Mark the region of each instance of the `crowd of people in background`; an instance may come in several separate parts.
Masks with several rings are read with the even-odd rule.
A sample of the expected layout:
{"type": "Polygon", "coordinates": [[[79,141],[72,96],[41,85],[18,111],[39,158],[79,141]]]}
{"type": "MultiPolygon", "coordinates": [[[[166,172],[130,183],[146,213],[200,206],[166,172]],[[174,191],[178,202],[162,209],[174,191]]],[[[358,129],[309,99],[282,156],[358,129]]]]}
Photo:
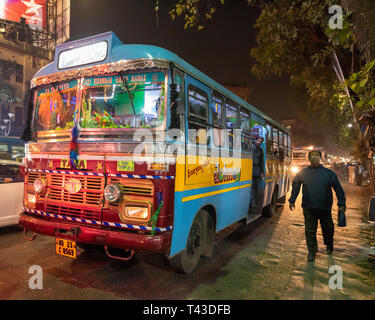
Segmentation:
{"type": "Polygon", "coordinates": [[[353,184],[360,186],[362,185],[366,177],[366,171],[364,166],[359,162],[350,162],[346,163],[334,163],[332,167],[332,169],[337,175],[340,181],[341,181],[353,184]]]}

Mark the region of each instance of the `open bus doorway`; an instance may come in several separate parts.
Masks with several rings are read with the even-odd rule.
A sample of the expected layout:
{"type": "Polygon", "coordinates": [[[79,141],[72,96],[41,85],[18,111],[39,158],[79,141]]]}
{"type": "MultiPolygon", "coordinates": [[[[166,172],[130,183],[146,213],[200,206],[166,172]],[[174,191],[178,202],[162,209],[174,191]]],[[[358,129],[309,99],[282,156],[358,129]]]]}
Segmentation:
{"type": "Polygon", "coordinates": [[[265,128],[260,125],[256,125],[251,129],[252,147],[252,158],[253,162],[252,181],[252,189],[250,205],[250,216],[259,217],[262,213],[262,209],[265,190],[265,163],[266,141],[265,128]]]}

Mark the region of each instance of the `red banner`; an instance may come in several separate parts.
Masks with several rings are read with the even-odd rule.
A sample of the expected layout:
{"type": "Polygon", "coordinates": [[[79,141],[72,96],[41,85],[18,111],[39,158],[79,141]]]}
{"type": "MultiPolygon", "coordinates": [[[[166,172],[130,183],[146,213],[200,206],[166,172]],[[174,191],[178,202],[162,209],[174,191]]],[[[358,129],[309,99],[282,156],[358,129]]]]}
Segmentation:
{"type": "Polygon", "coordinates": [[[12,21],[19,22],[21,18],[25,18],[26,23],[32,27],[42,28],[46,28],[46,0],[0,0],[0,19],[4,19],[12,21]]]}

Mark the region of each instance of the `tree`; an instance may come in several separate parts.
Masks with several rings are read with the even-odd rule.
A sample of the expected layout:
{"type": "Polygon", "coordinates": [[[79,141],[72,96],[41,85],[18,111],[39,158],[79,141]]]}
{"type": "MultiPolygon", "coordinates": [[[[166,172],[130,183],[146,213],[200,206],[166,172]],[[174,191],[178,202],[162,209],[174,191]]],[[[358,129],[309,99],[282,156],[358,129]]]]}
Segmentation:
{"type": "MultiPolygon", "coordinates": [[[[361,0],[355,1],[343,0],[247,0],[249,5],[255,5],[261,7],[261,13],[254,27],[257,29],[256,46],[250,50],[250,55],[255,61],[250,72],[259,78],[288,75],[292,92],[290,100],[297,111],[306,118],[316,114],[321,120],[333,123],[337,128],[339,143],[343,146],[349,146],[355,136],[347,126],[348,122],[352,122],[355,115],[350,107],[349,99],[345,94],[345,87],[349,88],[354,101],[355,113],[359,113],[373,106],[375,101],[374,80],[371,72],[373,68],[372,61],[375,57],[375,3],[371,0],[361,0]],[[329,13],[329,7],[339,4],[344,8],[343,28],[333,30],[328,27],[328,22],[331,17],[329,13]],[[338,55],[346,81],[340,84],[332,66],[332,53],[338,55]]],[[[206,20],[213,17],[217,3],[224,4],[224,0],[179,0],[170,12],[172,19],[184,14],[185,20],[185,28],[193,28],[202,29],[206,20]]]]}
{"type": "MultiPolygon", "coordinates": [[[[173,9],[169,13],[173,21],[177,16],[184,16],[185,23],[184,28],[187,29],[194,29],[201,30],[204,28],[206,21],[211,19],[215,13],[217,4],[224,4],[224,0],[178,0],[173,9]]],[[[158,8],[158,4],[156,7],[158,8]]]]}

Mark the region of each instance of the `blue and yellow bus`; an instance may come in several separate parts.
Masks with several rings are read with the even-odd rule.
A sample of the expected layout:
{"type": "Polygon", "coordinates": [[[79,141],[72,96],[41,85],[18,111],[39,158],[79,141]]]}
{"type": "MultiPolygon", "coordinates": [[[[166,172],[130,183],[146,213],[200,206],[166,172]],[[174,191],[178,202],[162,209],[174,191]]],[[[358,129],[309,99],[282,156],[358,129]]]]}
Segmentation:
{"type": "Polygon", "coordinates": [[[96,245],[103,246],[109,257],[124,260],[129,260],[137,249],[164,252],[173,267],[188,274],[197,267],[201,256],[212,256],[215,233],[239,221],[249,223],[263,215],[273,216],[278,202],[284,203],[290,184],[290,169],[291,147],[290,132],[279,124],[171,52],[156,46],[123,44],[112,31],[57,46],[54,61],[40,70],[32,79],[28,123],[23,137],[27,140],[24,210],[19,219],[26,239],[33,240],[37,233],[56,237],[56,253],[73,258],[79,257],[80,248],[96,245]],[[253,139],[261,141],[262,173],[256,180],[253,176],[253,139]],[[252,196],[255,180],[257,181],[257,192],[252,196]]]}

